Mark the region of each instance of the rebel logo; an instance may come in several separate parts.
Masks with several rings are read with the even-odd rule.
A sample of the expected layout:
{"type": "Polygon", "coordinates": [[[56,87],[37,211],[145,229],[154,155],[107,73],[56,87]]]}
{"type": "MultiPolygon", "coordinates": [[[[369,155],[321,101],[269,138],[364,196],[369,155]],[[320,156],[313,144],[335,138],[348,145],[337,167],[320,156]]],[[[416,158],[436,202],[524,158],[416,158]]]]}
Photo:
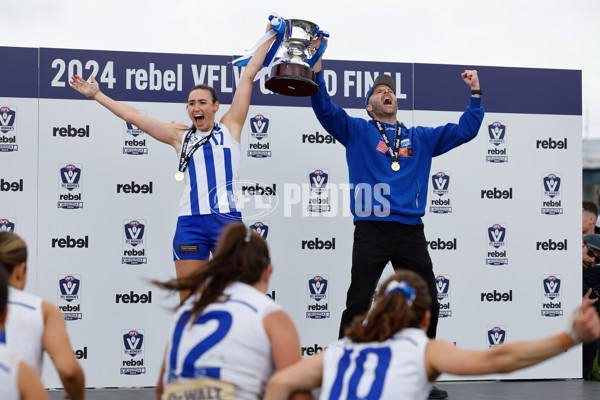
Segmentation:
{"type": "Polygon", "coordinates": [[[64,238],[52,238],[51,243],[52,249],[57,247],[62,248],[88,248],[89,244],[89,240],[87,235],[83,238],[77,238],[79,239],[71,238],[69,234],[64,238]]]}
{"type": "Polygon", "coordinates": [[[301,348],[302,352],[302,356],[311,356],[319,353],[323,351],[325,349],[317,344],[312,345],[314,346],[302,346],[301,348]]]}
{"type": "Polygon", "coordinates": [[[81,359],[86,359],[88,358],[87,347],[85,346],[81,349],[73,350],[74,355],[76,359],[80,360],[81,359]]]}
{"type": "Polygon", "coordinates": [[[129,140],[125,140],[123,145],[127,146],[142,147],[146,146],[146,140],[144,139],[139,140],[133,139],[129,140]]]}
{"type": "MultiPolygon", "coordinates": [[[[332,144],[336,143],[336,141],[334,137],[328,134],[323,135],[321,134],[317,131],[316,133],[312,134],[303,134],[302,137],[302,143],[321,144],[332,144]]],[[[386,149],[387,151],[387,146],[386,149]]]]}
{"type": "Polygon", "coordinates": [[[23,190],[23,179],[19,179],[18,181],[9,181],[2,178],[1,180],[0,178],[0,191],[6,192],[10,191],[17,192],[22,192],[23,190]]]}
{"type": "Polygon", "coordinates": [[[566,251],[567,249],[567,238],[562,241],[555,242],[551,239],[550,239],[546,242],[536,242],[536,250],[551,251],[566,251]]]}
{"type": "Polygon", "coordinates": [[[66,127],[53,127],[53,136],[70,137],[89,137],[89,125],[86,125],[85,128],[80,128],[72,127],[70,124],[66,127]]]}
{"type": "Polygon", "coordinates": [[[443,241],[440,237],[435,241],[428,241],[426,242],[429,249],[434,250],[456,250],[457,248],[457,239],[455,238],[452,239],[447,241],[443,241]]]}
{"type": "Polygon", "coordinates": [[[153,182],[151,181],[147,184],[139,184],[133,181],[129,184],[117,184],[117,193],[134,194],[153,194],[153,182]]]}
{"type": "Polygon", "coordinates": [[[493,292],[485,293],[481,293],[481,300],[482,302],[486,301],[491,302],[512,302],[513,300],[513,294],[511,289],[507,292],[499,292],[495,290],[493,292]]]}
{"type": "Polygon", "coordinates": [[[551,138],[547,139],[549,140],[537,140],[536,143],[536,148],[549,149],[567,149],[567,137],[562,140],[555,140],[551,138]]]}
{"type": "Polygon", "coordinates": [[[262,143],[259,142],[255,143],[249,143],[248,145],[249,149],[254,150],[269,150],[270,148],[270,143],[268,142],[262,143]]]}
{"type": "Polygon", "coordinates": [[[510,188],[507,190],[500,190],[495,187],[492,189],[487,190],[483,189],[481,191],[481,198],[484,199],[484,198],[491,199],[512,199],[513,197],[513,190],[514,189],[510,188]]]}
{"type": "Polygon", "coordinates": [[[302,240],[301,249],[318,250],[335,250],[335,237],[330,240],[320,240],[318,237],[313,240],[302,240]]]}
{"type": "Polygon", "coordinates": [[[257,183],[253,186],[242,186],[242,194],[247,195],[256,195],[263,196],[261,195],[270,196],[276,196],[276,184],[269,186],[263,187],[257,183]]]}
{"type": "Polygon", "coordinates": [[[139,294],[130,291],[129,293],[121,294],[116,294],[116,300],[115,298],[116,303],[134,304],[141,303],[143,304],[148,303],[152,303],[152,292],[148,291],[147,293],[139,294]]]}

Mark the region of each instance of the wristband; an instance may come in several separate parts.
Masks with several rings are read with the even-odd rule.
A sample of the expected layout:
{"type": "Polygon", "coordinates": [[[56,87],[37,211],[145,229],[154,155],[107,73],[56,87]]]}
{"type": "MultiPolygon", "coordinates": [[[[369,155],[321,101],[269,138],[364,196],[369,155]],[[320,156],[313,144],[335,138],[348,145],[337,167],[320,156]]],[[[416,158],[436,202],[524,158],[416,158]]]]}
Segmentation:
{"type": "Polygon", "coordinates": [[[99,87],[96,87],[94,91],[90,94],[85,96],[89,97],[87,98],[92,98],[95,94],[99,92],[99,87]]]}
{"type": "MultiPolygon", "coordinates": [[[[568,321],[567,322],[567,328],[565,332],[560,335],[566,335],[569,341],[572,342],[571,346],[574,345],[581,343],[575,332],[574,326],[574,322],[576,318],[582,315],[582,311],[578,309],[575,309],[571,314],[568,321]]],[[[561,342],[562,344],[562,339],[561,342]]]]}
{"type": "Polygon", "coordinates": [[[571,347],[577,344],[577,342],[573,340],[572,336],[568,333],[564,332],[558,335],[558,339],[562,347],[567,348],[571,347]]]}
{"type": "Polygon", "coordinates": [[[471,92],[472,95],[476,95],[477,94],[482,95],[482,90],[480,89],[474,90],[476,89],[472,89],[471,92]]]}

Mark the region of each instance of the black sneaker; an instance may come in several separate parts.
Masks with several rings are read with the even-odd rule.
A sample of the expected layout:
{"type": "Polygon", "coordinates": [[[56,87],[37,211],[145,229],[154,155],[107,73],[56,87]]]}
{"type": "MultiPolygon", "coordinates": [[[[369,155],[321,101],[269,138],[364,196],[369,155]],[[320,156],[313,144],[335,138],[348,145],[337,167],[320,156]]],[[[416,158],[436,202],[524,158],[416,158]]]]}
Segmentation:
{"type": "Polygon", "coordinates": [[[434,385],[429,395],[429,400],[440,400],[447,399],[448,395],[447,391],[440,389],[435,386],[434,385]]]}

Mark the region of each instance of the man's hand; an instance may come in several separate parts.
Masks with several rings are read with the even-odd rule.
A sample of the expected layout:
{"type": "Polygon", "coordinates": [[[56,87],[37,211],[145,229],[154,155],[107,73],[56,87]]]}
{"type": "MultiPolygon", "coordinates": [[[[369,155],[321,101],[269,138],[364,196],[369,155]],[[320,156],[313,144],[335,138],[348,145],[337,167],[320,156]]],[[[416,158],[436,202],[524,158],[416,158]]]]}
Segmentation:
{"type": "Polygon", "coordinates": [[[582,304],[579,308],[574,316],[571,333],[575,335],[579,342],[588,343],[598,339],[600,336],[600,321],[598,314],[591,301],[585,296],[582,304]]]}
{"type": "Polygon", "coordinates": [[[80,76],[76,75],[71,78],[70,85],[75,90],[89,98],[92,98],[95,94],[99,92],[99,85],[92,74],[91,78],[91,84],[81,78],[80,76]]]}
{"type": "Polygon", "coordinates": [[[318,60],[313,67],[313,71],[316,73],[320,71],[322,68],[322,58],[326,50],[328,43],[328,39],[327,39],[323,37],[319,37],[318,39],[312,42],[310,49],[314,55],[321,46],[322,41],[325,41],[325,49],[318,60]]]}
{"type": "Polygon", "coordinates": [[[466,84],[470,86],[471,90],[476,90],[480,89],[479,78],[478,80],[477,70],[465,70],[461,75],[466,84]]]}

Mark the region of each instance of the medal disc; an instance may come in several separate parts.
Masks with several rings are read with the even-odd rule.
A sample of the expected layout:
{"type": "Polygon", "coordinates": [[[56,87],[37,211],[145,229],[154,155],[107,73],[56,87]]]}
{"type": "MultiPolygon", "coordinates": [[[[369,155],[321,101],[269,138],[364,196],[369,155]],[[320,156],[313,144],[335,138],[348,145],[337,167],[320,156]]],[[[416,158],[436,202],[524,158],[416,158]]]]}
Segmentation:
{"type": "Polygon", "coordinates": [[[175,180],[178,181],[182,181],[184,178],[184,173],[180,171],[178,171],[175,175],[175,180]]]}
{"type": "Polygon", "coordinates": [[[399,171],[400,169],[400,164],[397,162],[393,162],[391,165],[392,170],[395,171],[399,171]]]}

